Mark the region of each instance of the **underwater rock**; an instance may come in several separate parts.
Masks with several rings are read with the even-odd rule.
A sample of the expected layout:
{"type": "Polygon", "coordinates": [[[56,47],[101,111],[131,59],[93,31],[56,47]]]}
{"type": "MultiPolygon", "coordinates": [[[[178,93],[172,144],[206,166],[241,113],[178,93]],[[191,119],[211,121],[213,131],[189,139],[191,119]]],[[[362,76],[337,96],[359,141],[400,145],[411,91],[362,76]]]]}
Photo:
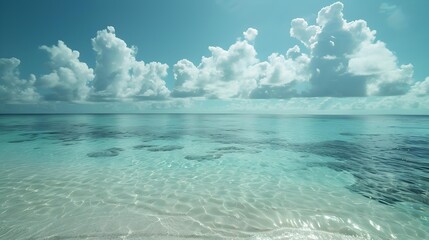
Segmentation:
{"type": "Polygon", "coordinates": [[[363,196],[387,205],[392,205],[399,202],[410,202],[427,204],[429,201],[429,197],[423,186],[427,185],[428,178],[424,177],[429,169],[426,160],[429,153],[429,149],[426,144],[429,139],[424,137],[416,138],[396,138],[391,140],[393,144],[389,147],[382,146],[380,142],[372,140],[372,136],[367,136],[367,141],[363,142],[351,142],[335,140],[319,142],[307,144],[297,144],[291,145],[293,150],[306,154],[312,154],[327,157],[331,157],[333,161],[313,162],[309,162],[305,165],[309,167],[326,167],[339,172],[343,171],[352,174],[356,180],[356,183],[346,187],[351,191],[361,194],[363,196]],[[389,177],[394,173],[396,177],[392,179],[389,177]],[[380,146],[383,150],[380,155],[380,146]]]}
{"type": "Polygon", "coordinates": [[[221,151],[241,151],[245,150],[245,148],[233,146],[226,146],[228,147],[224,147],[216,148],[216,150],[221,151]]]}
{"type": "Polygon", "coordinates": [[[111,157],[118,156],[120,151],[123,151],[124,149],[116,147],[112,148],[110,148],[103,151],[88,153],[87,156],[90,157],[96,158],[103,157],[111,157]]]}
{"type": "Polygon", "coordinates": [[[353,133],[343,132],[341,133],[339,133],[339,135],[344,136],[355,136],[357,135],[353,133]]]}
{"type": "Polygon", "coordinates": [[[207,155],[189,155],[185,156],[185,159],[195,161],[201,162],[202,161],[207,161],[214,160],[218,159],[222,157],[222,154],[211,154],[207,155]]]}
{"type": "Polygon", "coordinates": [[[133,149],[139,150],[147,148],[152,148],[156,147],[156,145],[148,144],[143,144],[139,145],[133,146],[133,149]]]}
{"type": "Polygon", "coordinates": [[[234,153],[241,153],[252,154],[256,154],[262,152],[259,150],[255,149],[255,147],[247,149],[242,147],[232,146],[228,146],[224,147],[219,147],[212,151],[209,151],[210,154],[221,154],[219,155],[234,153]]]}
{"type": "Polygon", "coordinates": [[[64,134],[64,132],[56,131],[48,131],[50,132],[45,132],[42,134],[53,135],[57,135],[64,134]]]}
{"type": "Polygon", "coordinates": [[[38,139],[22,139],[20,140],[13,140],[7,142],[9,143],[20,143],[34,141],[38,139]]]}
{"type": "Polygon", "coordinates": [[[113,151],[124,151],[124,149],[122,148],[116,147],[112,147],[114,148],[110,148],[106,150],[113,151]]]}
{"type": "Polygon", "coordinates": [[[169,146],[165,146],[153,147],[147,149],[147,150],[152,152],[169,151],[179,150],[184,148],[183,146],[175,145],[167,145],[169,146]]]}
{"type": "Polygon", "coordinates": [[[78,144],[74,142],[65,142],[61,145],[66,146],[72,146],[78,144]]]}

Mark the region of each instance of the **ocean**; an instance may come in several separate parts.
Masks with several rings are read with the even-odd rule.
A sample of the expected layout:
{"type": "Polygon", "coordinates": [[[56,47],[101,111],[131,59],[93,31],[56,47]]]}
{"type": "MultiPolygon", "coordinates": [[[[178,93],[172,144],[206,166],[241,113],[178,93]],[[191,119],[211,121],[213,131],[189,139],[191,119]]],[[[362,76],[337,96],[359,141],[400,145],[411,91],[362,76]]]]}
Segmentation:
{"type": "Polygon", "coordinates": [[[336,116],[221,114],[157,114],[107,115],[0,115],[0,239],[294,239],[429,239],[429,116],[336,116]]]}

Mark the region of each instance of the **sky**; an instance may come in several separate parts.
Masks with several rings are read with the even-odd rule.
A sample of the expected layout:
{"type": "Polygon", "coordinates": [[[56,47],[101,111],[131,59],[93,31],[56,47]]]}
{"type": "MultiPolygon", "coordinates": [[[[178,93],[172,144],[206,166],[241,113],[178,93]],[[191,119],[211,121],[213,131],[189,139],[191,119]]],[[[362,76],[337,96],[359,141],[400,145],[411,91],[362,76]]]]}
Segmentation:
{"type": "Polygon", "coordinates": [[[429,72],[427,64],[429,33],[423,29],[429,22],[425,14],[429,6],[429,1],[371,0],[316,1],[312,0],[147,0],[143,1],[131,0],[116,1],[94,0],[39,0],[5,0],[0,2],[0,113],[93,113],[184,112],[302,113],[341,114],[429,114],[429,72]]]}

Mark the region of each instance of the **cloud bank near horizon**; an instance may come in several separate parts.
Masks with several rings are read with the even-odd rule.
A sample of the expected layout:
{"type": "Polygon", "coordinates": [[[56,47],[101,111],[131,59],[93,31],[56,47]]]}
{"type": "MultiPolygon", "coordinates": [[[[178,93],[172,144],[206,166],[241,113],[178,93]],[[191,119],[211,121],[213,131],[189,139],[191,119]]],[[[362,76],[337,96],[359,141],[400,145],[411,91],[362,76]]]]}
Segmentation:
{"type": "Polygon", "coordinates": [[[285,53],[273,53],[265,60],[260,60],[254,45],[258,35],[258,29],[248,28],[238,40],[226,49],[215,46],[209,46],[210,56],[203,56],[200,62],[195,64],[187,59],[179,60],[172,68],[175,84],[173,89],[168,89],[165,80],[168,74],[169,65],[157,62],[146,63],[136,59],[137,47],[128,45],[124,40],[116,36],[115,28],[111,26],[97,32],[91,43],[96,56],[95,69],[89,68],[87,64],[79,60],[79,52],[68,47],[63,41],[59,40],[57,45],[39,47],[49,56],[50,73],[43,75],[32,74],[26,78],[21,77],[19,71],[20,60],[16,58],[0,58],[0,103],[59,102],[131,102],[149,100],[163,100],[185,98],[220,99],[282,99],[316,97],[361,97],[408,96],[421,97],[429,95],[429,77],[421,81],[413,80],[413,66],[409,64],[400,64],[396,56],[383,41],[377,39],[375,30],[370,29],[364,20],[347,21],[343,14],[344,5],[340,1],[323,8],[318,13],[315,24],[311,24],[301,17],[291,20],[290,36],[298,40],[301,46],[294,45],[285,53]]]}

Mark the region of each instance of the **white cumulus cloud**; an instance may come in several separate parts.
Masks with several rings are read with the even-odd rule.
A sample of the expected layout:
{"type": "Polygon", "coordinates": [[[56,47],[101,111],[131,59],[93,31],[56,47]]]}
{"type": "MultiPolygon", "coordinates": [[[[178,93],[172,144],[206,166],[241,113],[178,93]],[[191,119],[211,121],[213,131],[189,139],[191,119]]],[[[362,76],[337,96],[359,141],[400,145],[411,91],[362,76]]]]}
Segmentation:
{"type": "Polygon", "coordinates": [[[309,50],[311,59],[309,67],[311,74],[309,81],[311,86],[309,92],[302,96],[327,96],[340,97],[363,96],[385,96],[406,94],[412,83],[413,68],[412,64],[404,65],[399,65],[395,54],[387,48],[385,43],[376,39],[376,32],[369,28],[366,21],[360,20],[348,22],[343,15],[344,4],[337,2],[320,10],[315,25],[310,25],[302,18],[292,20],[290,34],[301,41],[309,50]]]}
{"type": "Polygon", "coordinates": [[[257,35],[258,35],[258,31],[256,29],[252,28],[248,28],[247,31],[243,32],[244,38],[248,41],[254,41],[257,35]]]}
{"type": "Polygon", "coordinates": [[[422,81],[417,82],[412,86],[410,91],[409,94],[421,97],[425,96],[429,96],[429,77],[426,77],[426,79],[422,81]]]}
{"type": "Polygon", "coordinates": [[[383,42],[378,41],[374,43],[364,43],[358,51],[353,55],[352,55],[348,65],[348,70],[351,74],[365,77],[367,81],[367,95],[373,95],[389,96],[392,95],[402,95],[408,92],[412,82],[413,70],[413,66],[410,64],[398,66],[397,57],[387,48],[383,42]]]}
{"type": "MultiPolygon", "coordinates": [[[[329,97],[368,97],[401,96],[403,100],[413,104],[424,96],[429,96],[429,78],[417,82],[413,80],[413,65],[400,63],[395,53],[382,41],[377,39],[375,30],[370,29],[365,20],[348,21],[343,15],[344,6],[340,1],[321,9],[318,13],[315,24],[311,24],[301,17],[291,20],[290,36],[301,42],[284,53],[273,53],[265,60],[259,60],[254,44],[258,33],[258,29],[248,28],[238,40],[226,49],[214,46],[209,47],[210,56],[202,57],[200,63],[194,63],[186,59],[179,60],[173,67],[175,85],[171,92],[166,86],[165,79],[168,74],[168,65],[157,62],[146,63],[136,59],[137,47],[128,46],[126,42],[117,36],[114,27],[110,26],[98,32],[92,40],[92,46],[96,56],[94,70],[79,60],[79,52],[69,48],[60,40],[57,45],[40,47],[49,54],[52,72],[37,78],[33,74],[27,79],[21,79],[18,69],[20,62],[17,58],[0,58],[0,102],[36,101],[38,99],[73,102],[86,101],[117,101],[164,100],[171,96],[177,98],[196,97],[216,99],[243,98],[263,99],[268,98],[282,98],[329,97]]],[[[381,4],[380,11],[389,15],[392,21],[401,17],[402,10],[395,5],[381,4]]],[[[356,103],[355,108],[371,101],[356,103]]],[[[348,106],[348,100],[341,100],[348,106]]],[[[382,105],[383,101],[376,101],[382,105]]]]}
{"type": "Polygon", "coordinates": [[[308,80],[310,76],[308,67],[310,62],[310,58],[307,54],[303,54],[298,46],[289,49],[285,55],[274,53],[269,56],[267,61],[262,62],[258,64],[261,72],[257,87],[252,92],[250,96],[252,98],[287,98],[300,96],[300,94],[308,88],[308,80]]]}
{"type": "Polygon", "coordinates": [[[49,54],[50,64],[53,69],[51,73],[42,76],[38,79],[37,84],[42,90],[44,93],[44,98],[47,100],[62,101],[82,101],[86,99],[90,91],[89,83],[94,79],[93,69],[89,68],[86,63],[80,62],[79,57],[80,53],[67,47],[65,43],[58,40],[58,44],[50,47],[46,46],[41,46],[40,48],[49,54]]]}
{"type": "Polygon", "coordinates": [[[297,18],[292,20],[291,24],[290,35],[295,38],[301,41],[305,46],[310,47],[314,44],[315,40],[315,36],[320,32],[320,27],[315,25],[309,26],[307,22],[302,18],[297,18]]]}
{"type": "Polygon", "coordinates": [[[204,96],[208,98],[279,98],[302,97],[352,97],[405,95],[413,84],[413,68],[411,64],[400,65],[396,55],[388,49],[385,43],[376,39],[376,32],[368,27],[367,22],[363,20],[347,21],[344,17],[343,10],[344,6],[340,1],[323,8],[319,12],[315,24],[311,25],[303,18],[294,19],[291,23],[290,35],[300,41],[305,46],[303,51],[297,46],[290,48],[286,54],[272,53],[266,61],[259,61],[253,43],[258,33],[257,29],[250,28],[243,33],[244,40],[240,39],[226,50],[219,47],[209,47],[211,57],[203,57],[200,64],[196,65],[185,59],[178,61],[173,70],[176,82],[173,97],[189,97],[204,96]]]}
{"type": "Polygon", "coordinates": [[[114,27],[109,26],[105,29],[97,32],[97,36],[92,39],[93,48],[96,53],[96,59],[95,78],[93,84],[93,91],[92,96],[94,100],[110,101],[128,99],[163,99],[168,97],[170,93],[163,80],[167,75],[168,65],[155,62],[146,64],[142,61],[136,60],[135,56],[137,52],[137,48],[133,46],[129,48],[123,39],[117,38],[114,27]]]}
{"type": "Polygon", "coordinates": [[[33,102],[38,100],[39,96],[35,89],[34,84],[36,80],[35,75],[31,74],[28,79],[22,79],[19,72],[18,68],[20,64],[20,60],[16,58],[0,58],[0,103],[28,102],[33,102]]]}
{"type": "Polygon", "coordinates": [[[176,82],[173,96],[180,97],[204,96],[208,98],[232,98],[241,97],[245,98],[249,96],[250,92],[256,87],[258,78],[260,73],[256,51],[254,47],[248,40],[254,40],[257,34],[256,29],[249,28],[244,34],[246,40],[239,40],[226,50],[219,47],[208,47],[211,53],[211,57],[203,57],[200,64],[196,66],[188,60],[184,59],[177,62],[174,66],[174,75],[176,82]]]}

